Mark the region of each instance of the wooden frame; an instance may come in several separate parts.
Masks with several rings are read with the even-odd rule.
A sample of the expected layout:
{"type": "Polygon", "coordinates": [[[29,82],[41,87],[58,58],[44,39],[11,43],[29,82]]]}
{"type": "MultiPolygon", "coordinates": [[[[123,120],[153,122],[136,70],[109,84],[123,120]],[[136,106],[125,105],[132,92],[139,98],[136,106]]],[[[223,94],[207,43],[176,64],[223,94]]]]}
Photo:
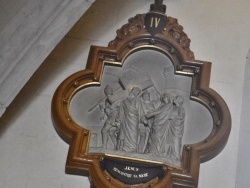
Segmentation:
{"type": "Polygon", "coordinates": [[[86,69],[78,72],[70,76],[59,86],[54,95],[52,103],[52,115],[55,127],[58,133],[70,146],[67,160],[66,169],[66,173],[89,176],[92,187],[100,188],[135,187],[154,187],[158,188],[175,187],[198,187],[198,182],[199,170],[200,164],[213,158],[221,152],[227,142],[231,128],[231,117],[227,106],[223,99],[213,90],[209,86],[211,63],[202,61],[195,60],[193,52],[189,48],[190,44],[190,40],[183,31],[183,27],[177,23],[177,19],[165,16],[161,11],[154,10],[146,14],[139,14],[128,20],[130,21],[117,31],[117,36],[114,40],[110,42],[108,47],[91,46],[86,69]],[[187,76],[192,78],[190,99],[199,103],[206,107],[212,115],[213,121],[213,129],[208,137],[195,144],[183,146],[182,161],[181,168],[177,168],[164,164],[162,166],[165,172],[164,178],[160,179],[156,178],[148,182],[134,185],[128,185],[121,182],[113,177],[101,168],[101,162],[106,158],[105,154],[92,155],[88,154],[88,146],[91,132],[77,124],[71,116],[69,110],[70,103],[75,94],[86,88],[94,86],[100,86],[104,66],[108,64],[114,66],[122,66],[126,58],[133,52],[145,49],[150,49],[159,51],[164,54],[172,61],[176,74],[187,76]],[[150,33],[145,25],[145,17],[149,16],[153,17],[157,15],[166,18],[163,28],[155,33],[150,33]]]}

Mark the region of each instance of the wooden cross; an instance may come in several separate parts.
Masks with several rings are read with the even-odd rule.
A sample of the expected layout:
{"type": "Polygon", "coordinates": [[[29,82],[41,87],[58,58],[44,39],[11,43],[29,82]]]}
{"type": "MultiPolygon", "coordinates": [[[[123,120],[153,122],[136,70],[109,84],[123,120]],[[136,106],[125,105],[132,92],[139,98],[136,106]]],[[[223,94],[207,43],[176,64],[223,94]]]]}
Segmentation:
{"type": "Polygon", "coordinates": [[[151,87],[154,87],[154,84],[151,79],[148,79],[138,84],[136,83],[134,83],[125,78],[120,78],[119,81],[120,84],[123,89],[123,90],[112,95],[108,97],[109,102],[112,104],[117,101],[121,100],[125,98],[129,95],[129,90],[133,88],[131,87],[138,87],[143,91],[151,87]]]}

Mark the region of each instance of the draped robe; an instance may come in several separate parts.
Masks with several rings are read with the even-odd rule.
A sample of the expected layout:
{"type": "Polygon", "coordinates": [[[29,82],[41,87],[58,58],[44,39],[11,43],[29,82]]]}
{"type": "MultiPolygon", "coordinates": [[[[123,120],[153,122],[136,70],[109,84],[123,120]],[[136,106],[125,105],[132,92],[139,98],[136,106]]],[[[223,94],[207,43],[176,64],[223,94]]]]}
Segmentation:
{"type": "Polygon", "coordinates": [[[181,160],[181,151],[182,139],[184,131],[185,112],[185,108],[182,106],[178,106],[174,108],[173,108],[172,112],[170,116],[171,119],[170,124],[169,134],[172,139],[171,140],[171,144],[169,153],[169,157],[174,160],[179,161],[181,160]]]}
{"type": "Polygon", "coordinates": [[[168,103],[161,106],[157,109],[155,110],[154,115],[154,119],[151,130],[149,148],[149,153],[151,153],[156,156],[167,156],[170,144],[169,135],[169,125],[170,127],[169,115],[171,112],[172,108],[172,104],[168,103]]]}
{"type": "Polygon", "coordinates": [[[145,116],[144,113],[141,100],[137,97],[133,97],[135,98],[127,98],[122,101],[120,105],[119,116],[121,120],[120,129],[118,136],[118,139],[124,144],[118,149],[125,151],[132,152],[136,152],[137,150],[137,145],[139,129],[139,124],[141,120],[141,118],[145,116]]]}

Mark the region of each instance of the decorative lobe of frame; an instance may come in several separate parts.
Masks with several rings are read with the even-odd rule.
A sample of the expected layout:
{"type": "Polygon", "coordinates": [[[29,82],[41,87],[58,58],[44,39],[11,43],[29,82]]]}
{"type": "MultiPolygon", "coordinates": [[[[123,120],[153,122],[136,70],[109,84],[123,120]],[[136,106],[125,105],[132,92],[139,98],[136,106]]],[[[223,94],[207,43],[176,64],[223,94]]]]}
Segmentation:
{"type": "Polygon", "coordinates": [[[118,30],[116,39],[110,42],[108,47],[101,47],[91,46],[86,69],[78,72],[70,76],[59,86],[54,95],[52,103],[52,115],[55,127],[58,133],[70,146],[67,159],[66,170],[67,173],[89,176],[92,187],[100,188],[135,187],[153,187],[157,188],[184,187],[197,187],[198,183],[199,169],[200,163],[208,161],[217,155],[224,148],[231,130],[231,117],[227,106],[223,99],[213,90],[209,86],[211,63],[194,60],[194,53],[189,48],[190,44],[190,40],[183,31],[183,27],[178,24],[177,19],[168,17],[163,31],[153,36],[146,30],[144,20],[146,14],[139,14],[133,18],[129,19],[129,23],[124,25],[121,29],[118,30]],[[198,143],[190,145],[185,145],[183,151],[181,168],[177,168],[165,165],[162,165],[166,173],[163,179],[154,179],[146,183],[137,185],[127,185],[117,180],[101,169],[100,162],[105,158],[105,154],[91,155],[87,153],[91,131],[79,126],[72,118],[69,112],[69,105],[74,95],[81,90],[86,88],[100,86],[103,72],[105,64],[116,66],[122,66],[127,57],[132,53],[144,49],[150,49],[159,51],[167,56],[172,62],[175,68],[175,74],[192,77],[192,81],[190,99],[203,105],[208,109],[212,116],[213,120],[213,129],[208,137],[198,143]]]}
{"type": "MultiPolygon", "coordinates": [[[[159,34],[157,35],[163,35],[164,38],[166,38],[174,40],[178,45],[180,47],[185,51],[186,59],[187,60],[194,60],[194,54],[190,49],[190,43],[191,41],[185,33],[184,34],[183,28],[180,24],[179,26],[177,19],[171,17],[167,17],[167,21],[165,25],[164,30],[159,34]]],[[[117,35],[116,39],[115,39],[109,43],[109,47],[111,47],[115,48],[120,43],[125,41],[131,37],[132,37],[138,34],[138,35],[151,36],[147,31],[145,28],[145,24],[144,22],[145,18],[145,14],[139,14],[134,17],[129,19],[129,22],[117,30],[117,35]]],[[[133,45],[131,42],[131,47],[133,47],[133,45]]]]}

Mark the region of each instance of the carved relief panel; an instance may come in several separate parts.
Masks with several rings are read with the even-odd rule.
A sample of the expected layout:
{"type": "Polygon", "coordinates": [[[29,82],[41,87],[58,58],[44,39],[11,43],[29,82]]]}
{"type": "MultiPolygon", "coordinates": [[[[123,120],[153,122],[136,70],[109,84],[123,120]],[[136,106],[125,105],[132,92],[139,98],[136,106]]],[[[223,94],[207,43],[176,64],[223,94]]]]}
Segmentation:
{"type": "Polygon", "coordinates": [[[226,143],[231,129],[231,120],[229,111],[223,99],[214,91],[209,86],[211,63],[195,60],[193,52],[189,48],[190,40],[183,31],[183,27],[178,24],[177,19],[165,15],[166,6],[160,1],[156,1],[151,7],[151,12],[138,15],[128,20],[130,21],[117,31],[117,37],[110,42],[108,47],[91,46],[86,69],[78,72],[66,79],[58,88],[54,96],[52,106],[52,113],[56,129],[61,137],[70,144],[66,167],[67,173],[89,176],[93,187],[197,187],[200,163],[212,159],[222,150],[226,143]]]}

